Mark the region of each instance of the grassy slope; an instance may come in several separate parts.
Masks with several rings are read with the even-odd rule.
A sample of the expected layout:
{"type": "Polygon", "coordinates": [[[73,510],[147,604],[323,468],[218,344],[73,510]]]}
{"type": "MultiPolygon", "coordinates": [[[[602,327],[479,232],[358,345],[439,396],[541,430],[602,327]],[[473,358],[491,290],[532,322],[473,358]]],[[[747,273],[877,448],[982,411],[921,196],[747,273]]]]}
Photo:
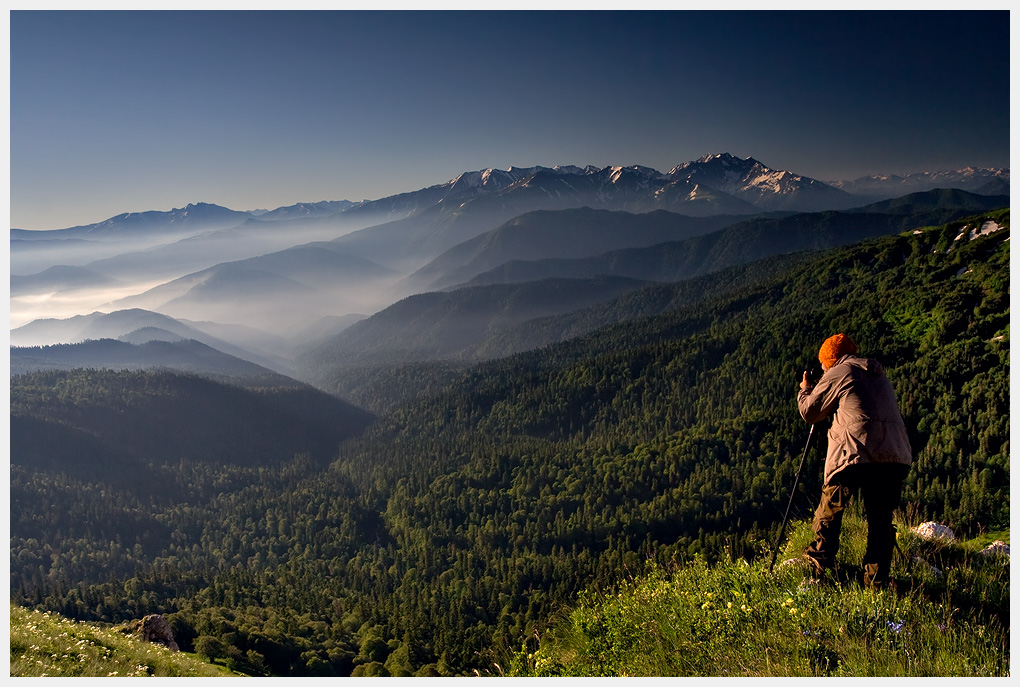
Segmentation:
{"type": "Polygon", "coordinates": [[[173,652],[164,647],[143,642],[114,628],[70,620],[53,613],[34,611],[10,604],[10,676],[15,677],[37,676],[93,677],[127,676],[132,677],[200,677],[231,676],[235,674],[223,667],[207,663],[195,655],[182,652],[173,652]]]}
{"type": "MultiPolygon", "coordinates": [[[[992,533],[966,543],[924,542],[901,526],[893,573],[901,585],[898,592],[870,592],[853,583],[810,585],[801,565],[783,561],[770,573],[764,556],[750,563],[742,560],[710,566],[701,560],[624,583],[615,593],[582,595],[579,605],[541,638],[540,647],[525,647],[505,662],[507,674],[515,676],[927,676],[1000,676],[1009,675],[1009,557],[981,555],[979,549],[996,539],[1009,540],[1008,532],[992,533]]],[[[228,676],[237,674],[192,655],[141,642],[115,628],[73,621],[52,613],[33,611],[11,604],[11,676],[228,676]]],[[[849,568],[862,554],[865,527],[860,516],[848,515],[839,563],[849,568]]],[[[812,538],[808,522],[794,526],[783,557],[794,555],[812,538]]]]}
{"type": "MultiPolygon", "coordinates": [[[[978,553],[992,539],[1010,539],[1005,531],[958,544],[921,540],[901,524],[894,568],[898,591],[872,592],[853,582],[813,584],[796,557],[768,571],[768,556],[710,566],[701,560],[625,583],[613,593],[582,595],[579,605],[542,637],[539,646],[524,647],[507,661],[506,672],[518,676],[964,676],[1000,676],[1009,675],[1009,556],[978,553]]],[[[850,569],[863,553],[866,526],[859,516],[847,516],[839,562],[850,569]]],[[[784,556],[797,556],[813,536],[808,521],[796,524],[784,556]]]]}

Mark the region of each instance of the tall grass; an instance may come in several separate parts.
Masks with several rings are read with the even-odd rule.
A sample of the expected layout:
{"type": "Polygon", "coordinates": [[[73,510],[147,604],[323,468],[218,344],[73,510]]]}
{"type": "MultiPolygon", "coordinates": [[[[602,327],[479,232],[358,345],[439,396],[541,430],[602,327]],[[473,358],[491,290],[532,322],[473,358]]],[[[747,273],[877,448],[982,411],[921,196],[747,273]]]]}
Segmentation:
{"type": "Polygon", "coordinates": [[[144,642],[115,629],[69,620],[53,613],[34,611],[11,604],[10,676],[117,677],[134,677],[155,676],[170,677],[189,676],[193,677],[231,675],[224,668],[205,663],[193,655],[172,651],[165,647],[144,642]]]}
{"type": "MultiPolygon", "coordinates": [[[[768,569],[768,555],[757,560],[710,565],[700,559],[626,583],[611,594],[583,594],[576,606],[531,647],[524,647],[508,660],[506,673],[517,676],[1000,676],[1009,675],[1008,556],[980,556],[975,547],[964,544],[934,544],[915,538],[902,528],[893,573],[898,583],[896,591],[872,591],[852,582],[812,583],[805,567],[797,558],[768,569]]],[[[864,524],[859,518],[847,517],[839,562],[848,567],[860,559],[864,543],[864,524]]],[[[799,523],[791,535],[786,555],[797,555],[812,538],[809,523],[799,523]]]]}

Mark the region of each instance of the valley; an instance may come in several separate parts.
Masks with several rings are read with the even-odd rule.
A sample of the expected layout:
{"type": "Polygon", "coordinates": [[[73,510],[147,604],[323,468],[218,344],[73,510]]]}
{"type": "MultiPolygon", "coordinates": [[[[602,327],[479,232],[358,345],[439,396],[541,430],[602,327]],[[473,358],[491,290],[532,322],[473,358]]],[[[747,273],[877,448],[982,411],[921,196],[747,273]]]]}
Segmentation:
{"type": "MultiPolygon", "coordinates": [[[[493,670],[590,590],[605,591],[658,565],[755,558],[775,539],[806,430],[794,403],[799,371],[813,363],[819,342],[834,331],[852,331],[864,354],[881,359],[895,385],[916,458],[903,496],[903,519],[936,519],[969,536],[1009,526],[1009,174],[930,175],[924,180],[828,184],[722,153],[679,165],[666,174],[643,167],[539,167],[466,173],[446,183],[376,201],[311,203],[254,214],[203,204],[51,232],[11,231],[11,601],[83,620],[121,622],[155,612],[170,617],[182,648],[209,637],[243,673],[261,675],[462,675],[493,670]]],[[[819,486],[821,453],[813,457],[796,493],[794,518],[809,518],[819,486]]]]}

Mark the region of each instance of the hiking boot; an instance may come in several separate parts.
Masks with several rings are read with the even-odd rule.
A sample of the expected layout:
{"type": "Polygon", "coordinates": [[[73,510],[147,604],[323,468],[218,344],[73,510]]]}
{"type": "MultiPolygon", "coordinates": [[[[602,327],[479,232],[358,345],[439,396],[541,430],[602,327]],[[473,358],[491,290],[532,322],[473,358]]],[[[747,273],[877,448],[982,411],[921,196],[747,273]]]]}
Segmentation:
{"type": "Polygon", "coordinates": [[[812,578],[816,580],[824,579],[826,571],[833,569],[823,565],[815,558],[807,552],[801,554],[801,559],[807,562],[812,578]]]}

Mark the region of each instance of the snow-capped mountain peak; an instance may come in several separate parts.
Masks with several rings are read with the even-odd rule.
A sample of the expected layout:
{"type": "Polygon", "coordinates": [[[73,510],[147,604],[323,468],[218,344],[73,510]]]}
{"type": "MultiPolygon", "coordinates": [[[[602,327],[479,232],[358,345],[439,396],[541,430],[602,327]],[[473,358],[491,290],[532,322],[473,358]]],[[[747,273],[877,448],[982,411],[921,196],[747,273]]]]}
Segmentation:
{"type": "Polygon", "coordinates": [[[843,192],[812,179],[784,170],[773,169],[751,157],[739,158],[728,153],[706,154],[697,160],[678,165],[670,171],[669,177],[676,181],[683,180],[737,197],[764,209],[786,209],[796,205],[800,207],[844,206],[848,201],[843,192]]]}
{"type": "Polygon", "coordinates": [[[556,175],[582,175],[587,173],[587,169],[570,165],[566,166],[556,166],[551,168],[539,166],[529,167],[516,167],[512,166],[505,170],[491,168],[475,171],[465,172],[450,180],[446,185],[452,191],[465,191],[498,192],[514,184],[533,177],[537,174],[544,173],[556,175]]]}
{"type": "Polygon", "coordinates": [[[727,152],[722,153],[710,153],[703,156],[696,161],[692,162],[684,163],[685,165],[700,164],[705,164],[715,162],[728,166],[743,166],[748,162],[755,163],[757,161],[750,157],[743,159],[734,156],[727,152]]]}

